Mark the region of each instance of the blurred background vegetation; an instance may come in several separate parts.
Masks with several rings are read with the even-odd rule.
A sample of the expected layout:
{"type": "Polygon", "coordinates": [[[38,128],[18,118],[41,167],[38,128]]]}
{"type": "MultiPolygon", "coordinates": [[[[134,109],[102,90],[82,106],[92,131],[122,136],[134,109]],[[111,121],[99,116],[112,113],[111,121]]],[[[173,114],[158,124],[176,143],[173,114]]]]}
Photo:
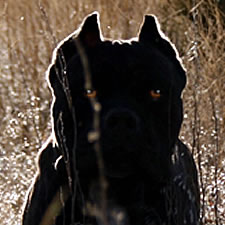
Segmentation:
{"type": "Polygon", "coordinates": [[[104,36],[115,39],[127,39],[136,36],[144,14],[155,14],[158,18],[165,33],[175,43],[187,69],[188,83],[183,94],[184,102],[184,121],[180,138],[188,145],[194,156],[199,172],[199,180],[201,191],[201,218],[204,225],[220,225],[225,224],[225,117],[225,69],[224,65],[225,59],[225,0],[83,0],[67,0],[63,1],[51,0],[0,0],[0,137],[0,224],[21,225],[21,215],[23,203],[28,189],[34,175],[37,170],[35,163],[38,150],[51,133],[50,114],[51,95],[45,79],[45,72],[50,62],[52,51],[56,45],[56,43],[78,28],[84,17],[95,10],[100,12],[101,26],[104,36]]]}

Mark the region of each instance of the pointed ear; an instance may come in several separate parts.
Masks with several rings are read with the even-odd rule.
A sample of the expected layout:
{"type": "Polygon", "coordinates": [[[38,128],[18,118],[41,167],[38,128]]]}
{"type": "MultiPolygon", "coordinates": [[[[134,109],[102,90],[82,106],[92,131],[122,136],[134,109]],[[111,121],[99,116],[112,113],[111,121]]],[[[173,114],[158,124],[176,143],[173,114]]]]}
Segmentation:
{"type": "Polygon", "coordinates": [[[63,71],[65,71],[68,63],[74,55],[78,54],[78,52],[75,39],[79,39],[84,47],[89,47],[93,47],[97,45],[97,43],[101,42],[101,32],[99,26],[99,15],[96,11],[94,13],[86,17],[83,22],[79,29],[70,34],[70,35],[60,42],[54,51],[53,55],[52,62],[47,73],[49,73],[47,75],[50,85],[56,93],[55,94],[59,93],[60,96],[62,94],[58,91],[62,89],[60,80],[62,79],[63,75],[63,71]]]}
{"type": "Polygon", "coordinates": [[[101,34],[99,22],[99,14],[96,12],[87,17],[84,21],[83,26],[82,24],[81,30],[78,36],[79,40],[80,40],[84,47],[94,47],[99,43],[101,42],[101,34]]]}
{"type": "Polygon", "coordinates": [[[176,49],[176,48],[164,34],[161,30],[158,21],[156,17],[152,15],[146,15],[142,26],[139,33],[139,42],[147,46],[148,47],[152,47],[157,49],[167,57],[176,67],[180,75],[178,78],[180,82],[180,89],[181,91],[184,87],[186,83],[186,76],[184,68],[181,62],[181,60],[176,49]]]}
{"type": "Polygon", "coordinates": [[[157,48],[162,52],[168,57],[172,58],[176,58],[176,52],[175,47],[169,40],[161,30],[160,27],[159,23],[156,17],[152,15],[146,15],[142,26],[139,33],[139,42],[144,44],[153,46],[157,48]]]}
{"type": "Polygon", "coordinates": [[[139,33],[139,41],[142,42],[158,42],[161,37],[159,30],[157,25],[158,23],[155,17],[151,15],[146,15],[142,26],[139,33]]]}

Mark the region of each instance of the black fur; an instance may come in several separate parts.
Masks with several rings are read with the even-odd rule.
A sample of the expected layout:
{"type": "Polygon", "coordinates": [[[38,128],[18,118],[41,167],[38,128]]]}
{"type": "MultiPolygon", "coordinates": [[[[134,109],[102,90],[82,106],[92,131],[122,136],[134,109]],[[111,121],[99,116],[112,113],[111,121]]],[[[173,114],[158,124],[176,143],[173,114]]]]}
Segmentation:
{"type": "Polygon", "coordinates": [[[177,53],[168,40],[161,36],[155,16],[146,16],[137,41],[123,42],[102,40],[96,14],[91,14],[85,21],[78,35],[71,35],[59,45],[49,71],[49,82],[55,99],[52,108],[54,142],[49,142],[46,148],[40,153],[39,164],[40,170],[30,193],[24,212],[23,225],[72,225],[72,219],[74,224],[111,225],[121,224],[128,225],[199,225],[199,194],[196,167],[187,147],[178,138],[183,116],[181,94],[186,82],[186,74],[177,57],[177,53]],[[101,104],[99,123],[100,129],[100,137],[98,141],[104,164],[103,172],[107,184],[104,209],[101,208],[102,186],[99,180],[99,160],[96,156],[96,143],[89,140],[88,136],[94,129],[94,111],[91,103],[92,97],[101,104]],[[90,71],[93,96],[88,96],[86,78],[85,74],[90,71]],[[105,215],[99,214],[98,210],[103,211],[105,215]],[[84,67],[85,60],[89,64],[84,67]]]}

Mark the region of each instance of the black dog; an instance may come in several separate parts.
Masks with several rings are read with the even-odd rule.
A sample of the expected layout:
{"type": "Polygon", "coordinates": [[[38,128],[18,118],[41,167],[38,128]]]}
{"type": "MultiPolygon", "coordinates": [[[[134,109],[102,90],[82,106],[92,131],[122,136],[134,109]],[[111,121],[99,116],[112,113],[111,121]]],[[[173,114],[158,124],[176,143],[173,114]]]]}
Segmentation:
{"type": "Polygon", "coordinates": [[[101,37],[98,20],[98,16],[95,12],[85,20],[80,31],[71,35],[62,42],[56,50],[48,73],[50,86],[54,97],[52,110],[53,126],[53,138],[41,152],[39,159],[39,166],[40,170],[30,192],[25,209],[23,220],[23,225],[72,225],[76,224],[109,225],[195,225],[199,224],[199,194],[196,168],[191,155],[186,147],[178,138],[183,116],[181,94],[186,82],[186,75],[175,50],[167,39],[163,37],[154,16],[146,16],[138,38],[130,41],[103,41],[101,37]]]}

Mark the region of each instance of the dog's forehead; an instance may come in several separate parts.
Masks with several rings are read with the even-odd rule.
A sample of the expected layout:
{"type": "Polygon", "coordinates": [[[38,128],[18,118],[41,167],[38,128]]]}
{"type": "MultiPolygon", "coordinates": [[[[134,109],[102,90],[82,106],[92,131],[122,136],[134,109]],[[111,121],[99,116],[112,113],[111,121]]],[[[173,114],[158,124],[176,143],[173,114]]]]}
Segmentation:
{"type": "MultiPolygon", "coordinates": [[[[94,88],[100,89],[123,90],[129,90],[129,87],[142,87],[151,88],[168,89],[172,87],[176,88],[174,76],[177,76],[177,72],[173,65],[167,57],[156,48],[149,46],[148,48],[140,43],[134,41],[130,43],[116,42],[106,41],[101,43],[94,48],[88,50],[86,53],[90,73],[94,88]]],[[[85,69],[81,62],[82,61],[80,56],[76,54],[70,61],[67,68],[71,87],[73,89],[85,88],[85,69]]]]}
{"type": "Polygon", "coordinates": [[[94,51],[89,58],[89,62],[92,72],[93,80],[101,80],[101,83],[108,82],[114,79],[116,79],[118,83],[123,81],[129,84],[129,82],[133,82],[136,80],[143,80],[151,82],[155,82],[164,83],[164,85],[170,84],[172,80],[171,74],[175,72],[172,64],[168,63],[168,59],[156,49],[152,48],[147,48],[139,43],[138,42],[126,43],[114,43],[106,42],[97,47],[94,51]]]}

